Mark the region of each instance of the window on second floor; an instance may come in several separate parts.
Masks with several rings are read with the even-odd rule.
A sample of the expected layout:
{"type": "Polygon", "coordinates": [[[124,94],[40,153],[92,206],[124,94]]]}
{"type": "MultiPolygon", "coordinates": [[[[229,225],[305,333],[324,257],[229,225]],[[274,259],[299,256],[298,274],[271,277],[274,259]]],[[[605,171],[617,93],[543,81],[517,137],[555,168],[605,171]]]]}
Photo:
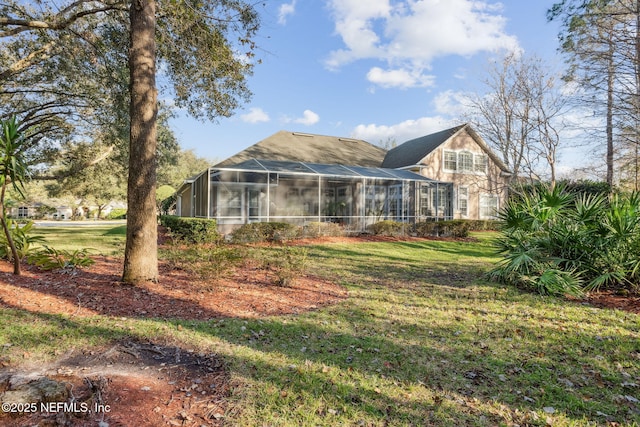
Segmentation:
{"type": "Polygon", "coordinates": [[[469,152],[463,151],[458,153],[458,171],[467,172],[473,172],[473,154],[469,152]]]}
{"type": "Polygon", "coordinates": [[[444,168],[445,170],[449,170],[456,171],[457,169],[457,153],[453,151],[444,151],[444,168]]]}
{"type": "Polygon", "coordinates": [[[487,170],[488,160],[486,155],[484,154],[475,154],[474,157],[474,171],[477,172],[485,173],[487,170]]]}
{"type": "Polygon", "coordinates": [[[448,171],[464,173],[486,173],[488,161],[486,154],[476,154],[466,151],[460,151],[444,150],[444,170],[448,171]]]}

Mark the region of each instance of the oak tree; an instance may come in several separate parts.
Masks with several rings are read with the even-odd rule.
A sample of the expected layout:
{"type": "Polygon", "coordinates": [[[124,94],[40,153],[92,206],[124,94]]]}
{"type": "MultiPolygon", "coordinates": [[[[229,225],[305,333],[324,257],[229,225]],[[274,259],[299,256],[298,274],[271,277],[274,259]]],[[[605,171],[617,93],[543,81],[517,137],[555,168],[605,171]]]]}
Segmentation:
{"type": "MultiPolygon", "coordinates": [[[[0,71],[0,96],[20,97],[21,107],[12,109],[37,132],[30,141],[40,141],[34,151],[41,153],[45,142],[63,138],[72,139],[92,125],[104,125],[104,121],[115,123],[114,140],[128,140],[129,173],[128,184],[128,228],[123,280],[131,283],[157,279],[157,256],[155,207],[157,111],[156,62],[161,63],[167,87],[160,87],[181,107],[197,118],[213,120],[231,115],[236,108],[251,96],[246,81],[253,69],[256,45],[252,41],[259,27],[259,17],[254,5],[243,0],[66,0],[53,4],[40,0],[0,0],[0,36],[3,67],[0,71]],[[128,86],[107,83],[122,79],[121,71],[128,67],[128,86]],[[122,108],[111,108],[122,103],[123,98],[130,100],[128,116],[122,114],[122,108]],[[128,136],[121,131],[124,122],[130,127],[128,136]],[[31,88],[41,78],[45,85],[31,88]]],[[[11,102],[1,108],[11,108],[11,102]]]]}

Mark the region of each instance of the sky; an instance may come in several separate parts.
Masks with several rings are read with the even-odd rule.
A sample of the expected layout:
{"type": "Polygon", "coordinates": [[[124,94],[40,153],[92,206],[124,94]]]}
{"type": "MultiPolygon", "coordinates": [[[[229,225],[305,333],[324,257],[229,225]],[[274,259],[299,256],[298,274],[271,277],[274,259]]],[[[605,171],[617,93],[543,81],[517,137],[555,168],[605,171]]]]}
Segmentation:
{"type": "MultiPolygon", "coordinates": [[[[284,0],[259,3],[262,26],[257,38],[259,63],[247,83],[253,94],[252,100],[229,118],[222,118],[216,123],[197,121],[180,112],[170,123],[182,147],[212,161],[224,159],[281,130],[356,138],[377,144],[393,141],[399,143],[461,124],[462,111],[458,94],[478,89],[492,59],[498,58],[506,51],[516,50],[541,57],[553,65],[563,63],[557,52],[558,24],[547,22],[546,12],[556,0],[284,0]]],[[[573,154],[564,153],[559,160],[567,169],[573,154]]]]}

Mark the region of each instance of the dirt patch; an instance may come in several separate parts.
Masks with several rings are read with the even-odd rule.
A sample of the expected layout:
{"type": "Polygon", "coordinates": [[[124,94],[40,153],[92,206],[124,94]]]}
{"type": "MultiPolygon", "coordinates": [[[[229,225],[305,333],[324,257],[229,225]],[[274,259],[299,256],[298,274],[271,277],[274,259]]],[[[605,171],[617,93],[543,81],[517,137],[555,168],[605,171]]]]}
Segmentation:
{"type": "Polygon", "coordinates": [[[613,308],[638,314],[640,314],[640,296],[623,295],[610,291],[601,291],[603,292],[592,293],[587,299],[588,303],[594,306],[602,308],[613,308]]]}
{"type": "Polygon", "coordinates": [[[104,348],[71,354],[57,363],[46,366],[5,370],[0,376],[0,383],[5,385],[0,391],[0,401],[14,403],[16,412],[20,407],[20,395],[31,405],[26,413],[0,413],[0,426],[111,426],[220,426],[224,418],[228,388],[228,379],[221,360],[214,354],[200,354],[175,347],[131,341],[123,341],[104,348]],[[45,395],[42,391],[44,383],[49,389],[62,390],[65,394],[45,395]]]}

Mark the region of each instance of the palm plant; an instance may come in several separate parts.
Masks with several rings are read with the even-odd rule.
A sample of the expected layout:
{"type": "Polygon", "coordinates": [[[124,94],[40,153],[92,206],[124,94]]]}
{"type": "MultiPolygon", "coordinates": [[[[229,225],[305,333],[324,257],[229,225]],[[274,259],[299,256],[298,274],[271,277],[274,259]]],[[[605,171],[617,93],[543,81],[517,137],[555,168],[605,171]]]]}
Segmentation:
{"type": "Polygon", "coordinates": [[[14,266],[14,274],[21,275],[20,264],[21,258],[13,238],[11,229],[6,217],[6,213],[5,198],[8,185],[12,186],[20,196],[24,196],[23,191],[24,187],[23,183],[27,177],[27,168],[23,158],[22,152],[25,142],[23,134],[19,130],[14,116],[13,118],[1,121],[0,148],[0,222],[2,226],[6,240],[11,252],[14,266]]]}
{"type": "Polygon", "coordinates": [[[566,191],[563,185],[558,185],[553,188],[540,188],[508,202],[498,215],[505,225],[500,236],[495,242],[498,251],[504,259],[489,273],[491,277],[501,282],[532,290],[542,294],[564,294],[581,295],[581,276],[576,268],[567,268],[568,261],[558,249],[558,241],[567,238],[568,233],[559,233],[565,226],[565,216],[568,208],[573,202],[574,196],[566,191]]]}
{"type": "Polygon", "coordinates": [[[500,236],[496,241],[496,248],[503,258],[489,275],[502,282],[533,290],[543,294],[568,294],[579,295],[584,291],[592,291],[604,286],[630,288],[637,291],[640,280],[640,194],[615,195],[608,199],[601,195],[575,195],[567,192],[563,186],[557,186],[553,189],[539,188],[507,203],[499,214],[505,225],[500,236]]]}

